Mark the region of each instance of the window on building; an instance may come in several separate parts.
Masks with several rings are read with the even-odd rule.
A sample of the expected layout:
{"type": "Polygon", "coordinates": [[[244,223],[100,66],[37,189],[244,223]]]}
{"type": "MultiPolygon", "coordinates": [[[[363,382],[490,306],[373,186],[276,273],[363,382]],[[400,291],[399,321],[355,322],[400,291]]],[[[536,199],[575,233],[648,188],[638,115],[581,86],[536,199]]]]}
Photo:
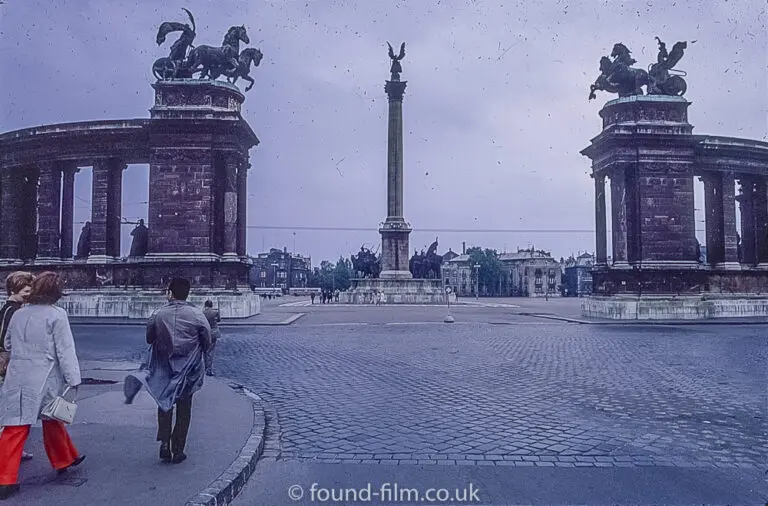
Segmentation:
{"type": "Polygon", "coordinates": [[[266,278],[266,271],[262,271],[264,270],[260,271],[259,276],[261,278],[266,278]]]}

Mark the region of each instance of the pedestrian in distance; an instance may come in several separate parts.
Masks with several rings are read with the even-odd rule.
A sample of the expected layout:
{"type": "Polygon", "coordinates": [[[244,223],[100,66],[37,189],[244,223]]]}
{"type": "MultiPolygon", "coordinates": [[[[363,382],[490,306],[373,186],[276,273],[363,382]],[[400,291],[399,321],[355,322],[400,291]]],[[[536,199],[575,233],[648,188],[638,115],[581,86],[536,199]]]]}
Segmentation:
{"type": "Polygon", "coordinates": [[[16,310],[9,322],[5,340],[5,344],[11,355],[5,380],[0,390],[0,425],[4,427],[0,439],[0,499],[4,499],[19,491],[18,474],[24,444],[29,434],[31,425],[42,419],[43,440],[47,455],[53,468],[62,473],[82,463],[85,457],[77,451],[63,423],[43,416],[41,411],[68,389],[75,389],[81,384],[81,375],[73,337],[66,311],[55,305],[62,295],[62,283],[57,273],[44,272],[32,281],[28,304],[16,310]]]}
{"type": "MultiPolygon", "coordinates": [[[[33,273],[22,271],[15,271],[8,275],[6,279],[6,289],[8,298],[5,304],[0,309],[0,386],[3,383],[10,358],[10,354],[5,346],[5,339],[7,332],[9,322],[14,313],[26,303],[31,292],[31,284],[34,279],[33,273]]],[[[33,454],[22,451],[22,461],[33,459],[33,454]]]]}
{"type": "Polygon", "coordinates": [[[211,328],[202,310],[187,301],[190,290],[190,282],[183,278],[175,278],[170,281],[166,293],[169,302],[154,312],[149,319],[146,330],[146,340],[150,347],[148,359],[137,375],[127,375],[124,384],[124,392],[127,404],[131,404],[141,388],[145,387],[158,406],[158,424],[157,439],[160,443],[159,457],[164,462],[181,463],[187,458],[185,451],[187,436],[191,420],[192,396],[202,388],[204,380],[204,354],[211,346],[211,328]],[[175,426],[173,420],[174,410],[176,415],[175,426]]]}
{"type": "Polygon", "coordinates": [[[206,351],[204,356],[206,375],[213,376],[213,367],[214,351],[218,340],[221,335],[218,324],[221,319],[219,310],[214,308],[212,300],[205,300],[203,312],[211,328],[211,347],[206,351]]]}

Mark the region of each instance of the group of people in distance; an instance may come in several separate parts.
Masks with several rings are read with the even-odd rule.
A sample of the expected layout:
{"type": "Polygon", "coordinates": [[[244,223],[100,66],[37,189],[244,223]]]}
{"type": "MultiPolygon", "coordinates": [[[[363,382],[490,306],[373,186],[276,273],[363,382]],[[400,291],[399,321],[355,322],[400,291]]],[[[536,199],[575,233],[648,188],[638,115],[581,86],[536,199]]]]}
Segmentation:
{"type": "MultiPolygon", "coordinates": [[[[82,381],[74,340],[67,312],[56,304],[63,294],[62,278],[54,272],[46,272],[36,275],[18,270],[5,279],[8,298],[0,313],[0,501],[19,492],[18,476],[21,462],[33,457],[23,450],[32,425],[42,419],[43,442],[50,464],[60,475],[83,463],[85,456],[76,449],[63,422],[43,415],[45,408],[68,390],[77,389],[82,381]]],[[[192,397],[203,385],[205,375],[213,376],[213,353],[219,335],[220,312],[207,300],[202,310],[187,300],[191,288],[189,280],[175,277],[166,288],[168,302],[153,313],[146,326],[146,340],[150,347],[148,357],[139,371],[126,377],[124,387],[126,403],[131,404],[141,388],[145,387],[158,406],[158,426],[157,439],[160,443],[159,457],[163,462],[180,463],[186,459],[185,448],[191,417],[192,397]]]]}

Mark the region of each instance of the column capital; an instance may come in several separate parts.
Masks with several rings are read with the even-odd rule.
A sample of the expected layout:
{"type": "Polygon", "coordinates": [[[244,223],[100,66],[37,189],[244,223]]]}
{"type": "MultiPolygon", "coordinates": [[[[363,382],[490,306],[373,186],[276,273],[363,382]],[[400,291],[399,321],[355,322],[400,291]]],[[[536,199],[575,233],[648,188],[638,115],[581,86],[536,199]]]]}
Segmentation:
{"type": "Polygon", "coordinates": [[[407,81],[386,81],[385,87],[385,91],[387,94],[390,101],[402,101],[406,87],[407,81]]]}

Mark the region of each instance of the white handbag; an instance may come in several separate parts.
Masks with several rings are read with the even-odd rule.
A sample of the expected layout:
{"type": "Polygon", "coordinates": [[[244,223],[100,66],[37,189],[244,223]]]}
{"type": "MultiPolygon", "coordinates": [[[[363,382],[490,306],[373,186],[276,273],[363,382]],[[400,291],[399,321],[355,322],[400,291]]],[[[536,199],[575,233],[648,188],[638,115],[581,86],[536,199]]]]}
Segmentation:
{"type": "Polygon", "coordinates": [[[77,388],[67,387],[61,395],[57,397],[41,411],[41,415],[48,418],[62,422],[66,424],[71,424],[74,420],[77,408],[76,400],[77,392],[77,388]],[[72,390],[76,391],[71,401],[64,397],[72,390]]]}

